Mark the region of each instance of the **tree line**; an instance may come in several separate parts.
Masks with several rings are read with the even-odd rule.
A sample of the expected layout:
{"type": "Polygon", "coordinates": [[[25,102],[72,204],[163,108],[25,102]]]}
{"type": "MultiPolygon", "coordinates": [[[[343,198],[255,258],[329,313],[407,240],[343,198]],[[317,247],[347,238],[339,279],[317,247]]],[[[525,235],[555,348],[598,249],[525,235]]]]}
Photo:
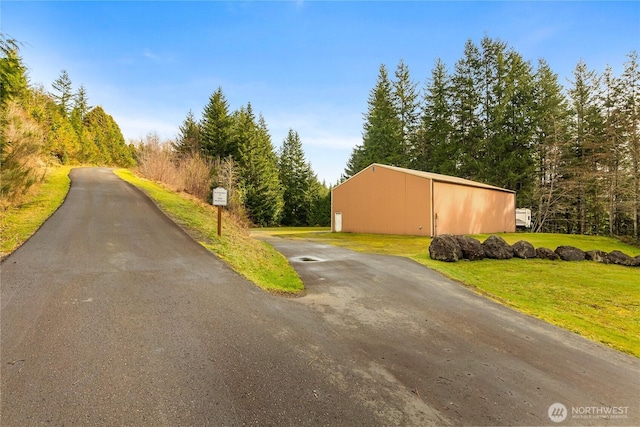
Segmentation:
{"type": "Polygon", "coordinates": [[[53,162],[60,164],[93,164],[129,167],[135,164],[133,146],[126,144],[117,123],[100,106],[90,107],[86,90],[82,85],[74,92],[71,79],[64,69],[52,85],[52,92],[41,86],[33,86],[29,83],[27,69],[19,53],[19,43],[2,35],[0,39],[0,75],[1,79],[0,102],[0,192],[5,206],[15,203],[35,183],[42,179],[47,165],[53,162]]]}
{"type": "MultiPolygon", "coordinates": [[[[469,40],[451,72],[439,58],[422,89],[412,78],[408,66],[401,60],[391,78],[385,64],[380,66],[377,81],[370,93],[364,119],[362,143],[353,149],[342,178],[347,179],[374,162],[457,176],[515,190],[518,206],[532,208],[535,231],[640,236],[638,225],[640,206],[640,71],[637,52],[629,53],[619,76],[609,66],[599,74],[581,61],[576,66],[565,88],[543,58],[534,66],[505,42],[486,36],[477,44],[469,40]]],[[[182,176],[181,187],[203,198],[210,198],[211,187],[222,183],[229,189],[235,211],[255,225],[328,225],[330,221],[330,189],[320,183],[305,156],[299,134],[291,128],[278,151],[274,147],[264,117],[255,114],[250,103],[232,112],[220,87],[210,97],[199,120],[189,111],[174,142],[164,145],[154,133],[138,144],[126,144],[117,124],[100,106],[90,107],[84,85],[74,90],[68,73],[63,71],[50,90],[29,84],[27,70],[19,54],[19,43],[2,35],[0,39],[0,70],[2,87],[0,93],[0,173],[3,204],[16,199],[43,176],[43,166],[53,161],[60,163],[135,166],[161,180],[171,171],[182,176]]]]}
{"type": "Polygon", "coordinates": [[[239,219],[246,218],[252,224],[260,226],[280,225],[295,226],[313,225],[324,226],[330,224],[330,191],[324,183],[320,183],[310,164],[306,159],[299,134],[291,128],[278,151],[274,148],[266,122],[261,114],[255,114],[251,102],[232,112],[221,87],[210,96],[199,120],[190,110],[180,127],[177,138],[170,144],[141,144],[140,166],[143,170],[157,164],[158,173],[163,170],[158,159],[158,155],[166,155],[167,160],[174,163],[176,174],[181,176],[173,182],[182,182],[182,188],[210,201],[212,187],[222,184],[228,191],[231,209],[239,219]],[[189,179],[199,169],[201,178],[196,181],[209,183],[203,188],[190,190],[189,179]]]}
{"type": "Polygon", "coordinates": [[[375,162],[471,179],[517,191],[517,206],[532,208],[535,231],[589,234],[640,236],[638,221],[640,206],[640,71],[637,52],[628,53],[621,75],[615,75],[609,65],[601,74],[591,69],[581,60],[575,67],[567,87],[563,86],[546,61],[541,58],[535,67],[505,42],[485,36],[479,44],[467,40],[463,53],[451,73],[442,60],[438,59],[423,89],[412,79],[407,65],[400,60],[392,79],[384,63],[380,66],[376,84],[370,92],[363,130],[363,142],[353,149],[341,179],[346,179],[375,162]]]}

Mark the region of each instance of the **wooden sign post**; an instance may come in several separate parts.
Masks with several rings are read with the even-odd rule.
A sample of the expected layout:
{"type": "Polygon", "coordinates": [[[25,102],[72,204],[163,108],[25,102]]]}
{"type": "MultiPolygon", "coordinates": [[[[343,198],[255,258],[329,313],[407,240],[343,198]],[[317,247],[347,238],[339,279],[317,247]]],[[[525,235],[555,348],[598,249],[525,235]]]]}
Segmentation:
{"type": "Polygon", "coordinates": [[[223,206],[227,206],[227,194],[228,194],[227,190],[221,187],[213,188],[213,205],[217,206],[218,212],[218,226],[217,230],[218,236],[221,236],[222,224],[222,214],[221,214],[223,206]]]}

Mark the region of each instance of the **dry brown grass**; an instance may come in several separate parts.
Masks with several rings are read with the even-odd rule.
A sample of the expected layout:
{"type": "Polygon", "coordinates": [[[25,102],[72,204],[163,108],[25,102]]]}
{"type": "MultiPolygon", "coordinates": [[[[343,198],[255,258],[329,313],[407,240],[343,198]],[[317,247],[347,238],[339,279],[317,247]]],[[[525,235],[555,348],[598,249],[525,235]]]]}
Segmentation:
{"type": "Polygon", "coordinates": [[[161,142],[158,134],[149,134],[143,142],[138,148],[138,162],[137,169],[138,173],[150,180],[167,184],[174,188],[180,188],[178,180],[178,172],[177,167],[174,161],[174,154],[170,143],[166,142],[161,142]]]}
{"type": "Polygon", "coordinates": [[[1,193],[0,207],[4,209],[19,204],[28,194],[29,190],[32,185],[42,181],[46,172],[46,165],[42,159],[44,142],[44,133],[41,126],[29,116],[27,112],[16,102],[9,102],[2,113],[2,146],[0,176],[0,195],[1,193]]]}
{"type": "Polygon", "coordinates": [[[210,161],[203,158],[198,154],[192,154],[180,159],[177,166],[178,181],[180,182],[183,191],[196,197],[202,200],[207,200],[213,179],[211,173],[213,166],[210,161]]]}
{"type": "Polygon", "coordinates": [[[157,134],[149,134],[138,148],[138,160],[137,173],[149,180],[164,184],[173,190],[186,193],[206,202],[211,202],[211,191],[214,186],[220,185],[228,190],[228,205],[226,210],[236,223],[246,228],[250,225],[243,202],[243,197],[238,185],[239,173],[237,164],[230,158],[209,160],[196,153],[185,155],[179,155],[174,150],[171,141],[161,142],[157,134]]]}

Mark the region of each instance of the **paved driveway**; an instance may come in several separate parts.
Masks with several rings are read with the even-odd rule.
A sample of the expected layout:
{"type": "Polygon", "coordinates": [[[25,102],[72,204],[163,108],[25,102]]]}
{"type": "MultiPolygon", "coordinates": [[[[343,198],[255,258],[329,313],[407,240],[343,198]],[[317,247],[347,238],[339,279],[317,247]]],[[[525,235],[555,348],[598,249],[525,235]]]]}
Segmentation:
{"type": "Polygon", "coordinates": [[[374,362],[335,333],[317,312],[293,300],[269,295],[231,270],[225,263],[199,245],[163,215],[147,197],[105,169],[73,169],[71,189],[63,205],[28,242],[2,262],[0,305],[0,423],[1,427],[50,426],[228,426],[261,425],[286,426],[430,425],[448,423],[447,419],[403,387],[374,362]]]}
{"type": "Polygon", "coordinates": [[[269,242],[289,258],[308,288],[308,295],[295,301],[314,309],[353,350],[366,355],[372,365],[439,411],[456,425],[537,425],[554,424],[548,416],[549,407],[555,403],[562,403],[569,413],[563,425],[640,425],[640,364],[638,359],[589,341],[577,335],[512,310],[478,295],[466,288],[408,259],[397,257],[369,255],[308,241],[270,238],[269,242]],[[602,418],[601,412],[616,412],[616,417],[602,418]]]}

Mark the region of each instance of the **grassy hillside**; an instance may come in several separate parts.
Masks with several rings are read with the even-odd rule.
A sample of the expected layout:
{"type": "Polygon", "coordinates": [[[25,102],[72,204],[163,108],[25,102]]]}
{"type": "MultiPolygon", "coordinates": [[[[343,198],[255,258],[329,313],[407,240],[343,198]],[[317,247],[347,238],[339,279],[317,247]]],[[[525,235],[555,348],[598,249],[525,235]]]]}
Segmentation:
{"type": "MultiPolygon", "coordinates": [[[[293,238],[314,239],[359,251],[408,257],[474,289],[478,292],[511,307],[617,349],[640,357],[640,268],[601,264],[589,261],[577,262],[514,259],[506,260],[461,261],[453,264],[431,260],[427,250],[432,239],[423,237],[341,233],[331,233],[326,230],[274,229],[261,231],[293,238]]],[[[640,254],[640,249],[611,238],[591,236],[522,233],[500,234],[510,245],[523,238],[537,247],[543,246],[553,249],[561,245],[572,245],[584,250],[599,249],[606,251],[618,250],[633,256],[640,254]]],[[[483,242],[487,235],[472,236],[483,242]]]]}
{"type": "Polygon", "coordinates": [[[25,198],[26,202],[0,211],[0,256],[5,257],[15,250],[37,231],[42,224],[54,213],[64,200],[69,190],[70,182],[68,175],[71,167],[65,166],[48,170],[43,182],[32,188],[30,196],[25,198]]]}

